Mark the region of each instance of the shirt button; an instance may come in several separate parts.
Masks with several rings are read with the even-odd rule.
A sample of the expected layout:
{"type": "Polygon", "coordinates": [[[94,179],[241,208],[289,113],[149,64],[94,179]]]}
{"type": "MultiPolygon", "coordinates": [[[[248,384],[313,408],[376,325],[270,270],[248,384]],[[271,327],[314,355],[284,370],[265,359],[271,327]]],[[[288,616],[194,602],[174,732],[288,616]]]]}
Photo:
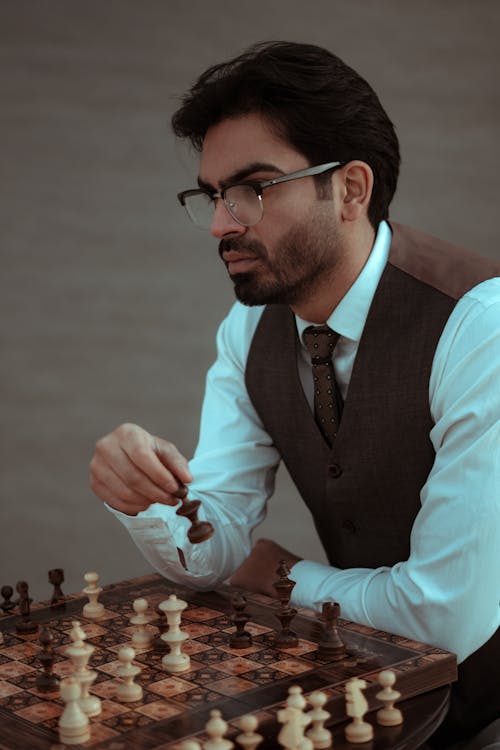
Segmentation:
{"type": "Polygon", "coordinates": [[[344,519],[342,522],[342,528],[348,532],[348,533],[353,534],[357,531],[355,525],[352,520],[348,519],[344,519]]]}
{"type": "Polygon", "coordinates": [[[342,472],[342,469],[340,465],[336,463],[335,463],[328,465],[328,472],[329,476],[333,478],[337,478],[341,476],[342,472]]]}

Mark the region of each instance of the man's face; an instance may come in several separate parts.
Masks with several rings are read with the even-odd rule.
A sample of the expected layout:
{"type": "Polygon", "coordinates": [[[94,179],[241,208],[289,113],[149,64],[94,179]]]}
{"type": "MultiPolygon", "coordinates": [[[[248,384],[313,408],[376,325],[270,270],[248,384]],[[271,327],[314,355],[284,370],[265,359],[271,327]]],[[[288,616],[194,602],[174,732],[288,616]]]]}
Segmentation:
{"type": "MultiPolygon", "coordinates": [[[[313,178],[307,177],[267,188],[263,193],[264,214],[260,222],[250,227],[241,226],[231,216],[220,199],[217,203],[210,232],[220,240],[219,253],[235,286],[236,297],[246,305],[281,303],[298,306],[312,297],[319,282],[334,270],[340,250],[339,234],[332,200],[319,199],[313,178]]],[[[203,144],[200,166],[200,184],[217,191],[233,183],[248,180],[264,180],[303,169],[310,166],[304,156],[295,150],[275,133],[266,120],[255,113],[225,120],[209,129],[203,144]]]]}

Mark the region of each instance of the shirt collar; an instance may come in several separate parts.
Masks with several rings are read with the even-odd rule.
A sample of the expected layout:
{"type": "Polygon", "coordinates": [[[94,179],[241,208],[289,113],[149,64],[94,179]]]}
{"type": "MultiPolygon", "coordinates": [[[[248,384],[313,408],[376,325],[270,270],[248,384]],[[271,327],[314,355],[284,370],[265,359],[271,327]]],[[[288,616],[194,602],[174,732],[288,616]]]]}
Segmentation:
{"type": "MultiPolygon", "coordinates": [[[[388,258],[392,235],[387,221],[382,221],[379,225],[373,248],[363,268],[353,284],[333,311],[326,323],[343,337],[359,342],[366,320],[370,306],[388,258]]],[[[302,343],[302,334],[306,327],[314,324],[295,316],[298,334],[302,343]]]]}

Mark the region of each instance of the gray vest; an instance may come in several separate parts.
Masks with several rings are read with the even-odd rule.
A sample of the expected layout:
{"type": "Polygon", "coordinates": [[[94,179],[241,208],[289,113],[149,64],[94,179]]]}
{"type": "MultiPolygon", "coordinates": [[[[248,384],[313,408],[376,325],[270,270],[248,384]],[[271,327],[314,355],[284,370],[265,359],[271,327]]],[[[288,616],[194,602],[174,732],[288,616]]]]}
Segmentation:
{"type": "MultiPolygon", "coordinates": [[[[411,528],[420,507],[420,493],[436,457],[428,435],[433,425],[429,407],[429,380],[435,350],[445,325],[458,299],[479,282],[500,275],[500,265],[407,227],[392,223],[393,238],[389,258],[370,308],[357,353],[336,441],[331,450],[322,438],[304,394],[297,369],[298,338],[293,313],[284,304],[266,307],[252,340],[246,368],[246,385],[251,399],[311,513],[330,563],[338,568],[391,566],[409,557],[411,528]]],[[[498,678],[500,631],[461,666],[450,713],[439,740],[458,738],[500,715],[500,682],[498,678]],[[495,666],[495,678],[485,679],[487,672],[495,666]]]]}

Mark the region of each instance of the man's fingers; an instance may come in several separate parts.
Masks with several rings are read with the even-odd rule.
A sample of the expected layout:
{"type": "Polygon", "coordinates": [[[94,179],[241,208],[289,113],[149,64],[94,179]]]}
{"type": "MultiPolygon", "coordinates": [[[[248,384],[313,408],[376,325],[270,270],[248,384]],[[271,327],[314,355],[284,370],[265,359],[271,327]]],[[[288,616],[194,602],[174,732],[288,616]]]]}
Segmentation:
{"type": "Polygon", "coordinates": [[[101,481],[91,474],[90,483],[92,489],[96,495],[114,509],[131,516],[135,516],[140,512],[145,510],[149,507],[150,503],[147,501],[139,499],[131,502],[122,500],[121,497],[117,496],[104,484],[101,481]]]}
{"type": "Polygon", "coordinates": [[[154,449],[156,454],[164,465],[168,467],[178,479],[182,483],[188,483],[192,481],[192,476],[189,469],[189,465],[187,460],[178,450],[174,444],[157,437],[153,437],[154,443],[154,449]]]}

